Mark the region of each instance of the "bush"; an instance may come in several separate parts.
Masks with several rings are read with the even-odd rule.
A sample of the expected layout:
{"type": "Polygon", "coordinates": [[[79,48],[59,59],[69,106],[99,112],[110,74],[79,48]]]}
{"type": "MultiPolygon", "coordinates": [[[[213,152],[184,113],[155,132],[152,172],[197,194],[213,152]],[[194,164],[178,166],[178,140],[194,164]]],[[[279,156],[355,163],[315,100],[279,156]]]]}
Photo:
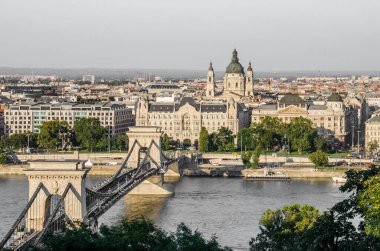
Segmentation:
{"type": "Polygon", "coordinates": [[[314,164],[318,167],[322,166],[326,166],[328,163],[328,159],[327,155],[323,151],[319,150],[315,152],[310,154],[309,157],[309,158],[312,162],[314,164]]]}
{"type": "Polygon", "coordinates": [[[5,153],[1,153],[0,156],[0,164],[6,164],[7,162],[7,154],[5,153]]]}

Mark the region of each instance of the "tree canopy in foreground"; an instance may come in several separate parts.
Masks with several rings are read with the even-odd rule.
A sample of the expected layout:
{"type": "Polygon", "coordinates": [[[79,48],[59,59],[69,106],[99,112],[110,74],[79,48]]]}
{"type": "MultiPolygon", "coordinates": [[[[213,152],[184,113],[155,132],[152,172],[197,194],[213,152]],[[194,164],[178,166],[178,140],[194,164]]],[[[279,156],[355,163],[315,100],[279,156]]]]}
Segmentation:
{"type": "Polygon", "coordinates": [[[143,219],[136,219],[134,220],[126,220],[113,226],[108,226],[102,225],[98,231],[94,231],[84,225],[77,229],[68,229],[60,234],[48,235],[44,242],[44,250],[64,251],[73,250],[83,251],[87,250],[96,251],[110,250],[115,251],[182,251],[204,250],[211,251],[226,251],[232,249],[225,247],[221,247],[214,235],[210,240],[205,239],[200,232],[191,230],[183,223],[178,226],[176,233],[168,233],[147,220],[143,219]]]}
{"type": "Polygon", "coordinates": [[[250,241],[251,250],[308,250],[312,251],[327,250],[380,250],[380,168],[374,166],[366,170],[357,171],[355,170],[346,171],[347,181],[340,189],[341,191],[349,194],[348,198],[336,204],[329,210],[320,214],[315,208],[305,205],[301,207],[297,204],[290,206],[286,206],[281,210],[274,211],[270,210],[266,211],[260,222],[260,233],[250,241]]]}

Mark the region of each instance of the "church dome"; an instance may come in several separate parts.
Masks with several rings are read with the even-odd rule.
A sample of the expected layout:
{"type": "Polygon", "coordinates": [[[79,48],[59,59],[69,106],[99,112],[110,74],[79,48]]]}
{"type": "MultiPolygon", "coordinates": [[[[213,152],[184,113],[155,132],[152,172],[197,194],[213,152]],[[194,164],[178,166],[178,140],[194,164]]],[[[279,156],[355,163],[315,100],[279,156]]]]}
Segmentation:
{"type": "Polygon", "coordinates": [[[305,103],[305,102],[299,95],[293,94],[286,94],[281,98],[279,102],[281,106],[282,105],[288,106],[291,105],[304,105],[305,103]]]}
{"type": "Polygon", "coordinates": [[[231,62],[227,67],[226,69],[226,73],[231,73],[244,74],[244,70],[243,66],[239,63],[239,60],[237,56],[237,52],[234,48],[233,55],[231,62]]]}
{"type": "Polygon", "coordinates": [[[327,99],[328,102],[343,102],[343,101],[342,97],[338,94],[336,93],[332,93],[327,99]]]}

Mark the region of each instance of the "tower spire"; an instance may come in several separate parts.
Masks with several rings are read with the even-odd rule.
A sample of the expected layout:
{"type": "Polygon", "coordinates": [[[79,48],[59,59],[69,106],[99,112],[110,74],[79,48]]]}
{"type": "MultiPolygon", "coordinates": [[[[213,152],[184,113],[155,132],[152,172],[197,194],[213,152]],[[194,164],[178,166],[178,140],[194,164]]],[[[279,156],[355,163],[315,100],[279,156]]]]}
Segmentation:
{"type": "Polygon", "coordinates": [[[214,71],[211,60],[209,66],[208,70],[210,71],[214,71]]]}
{"type": "Polygon", "coordinates": [[[238,62],[239,61],[238,57],[238,53],[235,47],[233,51],[232,62],[238,62]]]}
{"type": "Polygon", "coordinates": [[[247,71],[252,71],[252,68],[251,63],[250,61],[247,69],[247,71]]]}

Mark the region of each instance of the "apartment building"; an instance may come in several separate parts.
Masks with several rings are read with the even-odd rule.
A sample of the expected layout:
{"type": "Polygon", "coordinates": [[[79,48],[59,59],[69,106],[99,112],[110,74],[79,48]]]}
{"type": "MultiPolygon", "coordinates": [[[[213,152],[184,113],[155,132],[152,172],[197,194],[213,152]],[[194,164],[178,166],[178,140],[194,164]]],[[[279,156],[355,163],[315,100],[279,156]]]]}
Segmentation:
{"type": "Polygon", "coordinates": [[[121,102],[109,102],[107,103],[88,104],[70,103],[57,103],[59,104],[42,103],[26,104],[12,105],[5,111],[4,120],[4,132],[6,135],[10,135],[18,133],[25,133],[29,132],[38,133],[41,124],[46,121],[55,120],[66,121],[70,127],[73,127],[75,120],[84,117],[92,117],[99,118],[101,125],[107,129],[111,136],[116,136],[125,133],[128,129],[128,127],[134,125],[134,116],[132,113],[132,109],[127,108],[125,104],[121,102]]]}

